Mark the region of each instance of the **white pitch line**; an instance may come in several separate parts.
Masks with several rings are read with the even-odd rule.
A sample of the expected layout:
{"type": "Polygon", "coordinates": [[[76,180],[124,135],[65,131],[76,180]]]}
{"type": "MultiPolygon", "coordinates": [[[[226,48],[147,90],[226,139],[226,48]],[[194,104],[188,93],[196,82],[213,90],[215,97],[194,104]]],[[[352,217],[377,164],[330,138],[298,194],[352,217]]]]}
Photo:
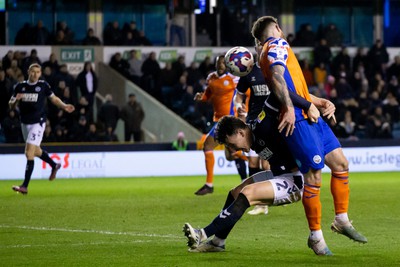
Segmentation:
{"type": "Polygon", "coordinates": [[[12,228],[28,230],[47,231],[72,232],[70,233],[93,233],[105,235],[124,235],[129,236],[146,237],[167,238],[176,238],[178,239],[179,237],[175,235],[168,235],[148,234],[140,233],[122,232],[104,231],[98,230],[94,230],[72,229],[60,228],[44,227],[22,226],[21,226],[0,225],[0,228],[12,228]]]}
{"type": "Polygon", "coordinates": [[[0,245],[0,248],[21,248],[40,247],[46,247],[53,246],[51,247],[61,246],[65,247],[66,246],[80,246],[95,245],[99,245],[118,244],[127,244],[140,243],[144,243],[153,242],[149,240],[132,240],[134,241],[122,242],[93,242],[83,243],[79,243],[65,244],[67,243],[59,244],[33,244],[35,245],[29,244],[9,245],[3,245],[5,246],[0,245]]]}

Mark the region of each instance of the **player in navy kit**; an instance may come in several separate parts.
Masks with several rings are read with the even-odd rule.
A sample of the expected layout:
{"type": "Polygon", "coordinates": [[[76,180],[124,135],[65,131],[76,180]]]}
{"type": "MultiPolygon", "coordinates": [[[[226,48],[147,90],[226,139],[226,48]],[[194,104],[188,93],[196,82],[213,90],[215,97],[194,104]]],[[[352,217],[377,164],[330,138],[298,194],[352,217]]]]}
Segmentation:
{"type": "Polygon", "coordinates": [[[189,223],[185,223],[183,231],[188,239],[189,252],[221,252],[225,250],[225,241],[228,235],[236,223],[242,216],[248,207],[255,205],[276,205],[290,204],[301,200],[303,184],[303,178],[283,138],[277,130],[277,120],[264,119],[249,125],[239,118],[232,116],[225,116],[219,120],[215,132],[215,137],[218,142],[223,144],[228,148],[234,151],[242,150],[248,152],[252,149],[256,151],[262,158],[270,161],[271,171],[267,171],[259,172],[245,180],[244,182],[229,192],[224,206],[221,213],[207,226],[201,229],[195,229],[189,223]],[[236,142],[237,138],[243,141],[241,145],[236,142]],[[254,135],[255,130],[263,133],[254,135]],[[205,240],[214,235],[213,239],[208,241],[205,240]]]}
{"type": "Polygon", "coordinates": [[[66,104],[52,92],[51,88],[47,82],[39,79],[42,73],[40,65],[35,63],[29,66],[28,71],[29,76],[27,81],[21,82],[16,85],[12,96],[9,102],[10,109],[14,109],[18,106],[19,110],[23,135],[26,142],[25,153],[27,159],[27,163],[25,171],[25,178],[22,184],[23,185],[11,187],[15,191],[24,194],[28,194],[28,187],[34,167],[34,156],[38,157],[50,165],[52,169],[49,179],[51,181],[55,179],[57,171],[60,169],[61,165],[56,163],[49,157],[48,153],[40,148],[41,143],[46,124],[46,100],[47,98],[55,105],[59,108],[69,113],[73,112],[75,110],[74,105],[66,104]]]}

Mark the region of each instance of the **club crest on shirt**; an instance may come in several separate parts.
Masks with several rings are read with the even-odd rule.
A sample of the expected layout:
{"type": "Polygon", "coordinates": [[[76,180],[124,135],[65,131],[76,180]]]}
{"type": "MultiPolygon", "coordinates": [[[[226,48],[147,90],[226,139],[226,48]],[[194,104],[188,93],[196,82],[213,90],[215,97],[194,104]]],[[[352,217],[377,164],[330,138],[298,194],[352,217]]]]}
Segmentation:
{"type": "Polygon", "coordinates": [[[228,86],[229,85],[229,81],[227,80],[226,79],[223,83],[224,86],[228,86]]]}
{"type": "Polygon", "coordinates": [[[37,86],[36,88],[35,86],[35,91],[38,92],[42,91],[41,90],[41,87],[37,86]]]}
{"type": "Polygon", "coordinates": [[[313,158],[314,163],[318,164],[321,163],[321,159],[322,161],[321,156],[317,155],[316,154],[313,158]]]}

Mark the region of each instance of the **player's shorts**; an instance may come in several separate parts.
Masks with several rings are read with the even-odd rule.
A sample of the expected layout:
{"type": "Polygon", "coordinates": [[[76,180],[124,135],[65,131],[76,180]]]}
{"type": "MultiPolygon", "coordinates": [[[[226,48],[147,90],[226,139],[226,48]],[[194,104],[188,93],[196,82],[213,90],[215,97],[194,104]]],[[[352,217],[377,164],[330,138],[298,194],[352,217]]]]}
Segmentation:
{"type": "Polygon", "coordinates": [[[341,147],[340,143],[326,122],[321,118],[319,118],[318,123],[311,123],[306,120],[296,122],[294,133],[290,136],[286,137],[286,141],[290,150],[294,157],[299,168],[302,173],[307,173],[310,169],[319,170],[324,167],[324,159],[326,155],[335,149],[341,147]]]}
{"type": "Polygon", "coordinates": [[[24,124],[22,122],[21,127],[23,136],[26,142],[27,143],[32,144],[38,146],[41,144],[46,125],[46,123],[25,124],[24,124]]]}
{"type": "Polygon", "coordinates": [[[298,201],[302,199],[304,181],[303,176],[300,171],[295,172],[283,174],[278,176],[276,176],[272,179],[268,180],[272,184],[274,191],[274,200],[273,205],[275,206],[293,203],[298,201]]]}

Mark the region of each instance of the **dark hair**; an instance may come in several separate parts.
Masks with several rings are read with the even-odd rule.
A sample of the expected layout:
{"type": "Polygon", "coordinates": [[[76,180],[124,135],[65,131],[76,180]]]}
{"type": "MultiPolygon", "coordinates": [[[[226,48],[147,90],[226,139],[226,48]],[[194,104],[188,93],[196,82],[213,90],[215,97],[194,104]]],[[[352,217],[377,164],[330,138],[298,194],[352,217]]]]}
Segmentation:
{"type": "Polygon", "coordinates": [[[277,24],[278,23],[277,19],[271,16],[265,16],[258,18],[254,23],[251,32],[253,37],[257,39],[262,42],[266,40],[261,40],[261,38],[266,27],[273,23],[277,24]]]}
{"type": "Polygon", "coordinates": [[[214,138],[217,142],[221,144],[225,144],[226,142],[226,138],[231,135],[235,134],[238,129],[244,129],[247,127],[245,123],[240,119],[236,117],[229,115],[230,116],[225,116],[220,119],[215,127],[214,138]]]}

